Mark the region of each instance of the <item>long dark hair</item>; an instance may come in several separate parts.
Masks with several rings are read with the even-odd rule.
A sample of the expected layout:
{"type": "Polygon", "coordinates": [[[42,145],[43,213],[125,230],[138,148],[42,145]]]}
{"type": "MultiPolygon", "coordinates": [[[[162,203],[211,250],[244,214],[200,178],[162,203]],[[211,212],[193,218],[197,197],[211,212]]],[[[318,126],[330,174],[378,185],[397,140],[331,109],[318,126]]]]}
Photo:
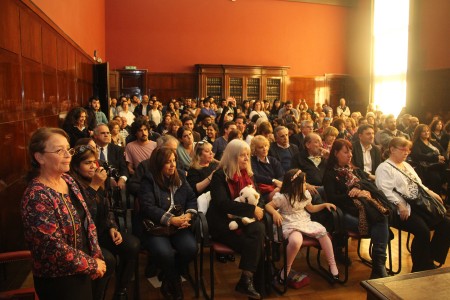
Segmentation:
{"type": "Polygon", "coordinates": [[[73,127],[78,125],[78,120],[83,112],[84,114],[85,112],[86,117],[84,126],[87,126],[88,118],[87,112],[84,108],[80,107],[74,107],[76,108],[72,108],[68,113],[63,123],[63,128],[66,129],[73,127]]]}
{"type": "Polygon", "coordinates": [[[70,165],[70,173],[73,178],[77,181],[82,183],[87,186],[90,183],[91,179],[83,177],[80,173],[79,171],[81,163],[87,159],[93,156],[96,161],[97,155],[97,151],[89,145],[79,145],[74,148],[75,152],[72,158],[70,165]]]}
{"type": "Polygon", "coordinates": [[[56,135],[60,135],[64,137],[69,141],[69,137],[67,133],[63,130],[59,128],[47,127],[43,127],[36,130],[32,135],[29,142],[28,147],[28,152],[30,160],[30,165],[31,167],[26,177],[26,181],[30,181],[40,175],[40,166],[39,162],[35,159],[34,155],[37,153],[43,153],[45,150],[47,141],[49,140],[51,136],[56,135]]]}
{"type": "Polygon", "coordinates": [[[305,180],[305,176],[306,176],[304,172],[300,171],[300,169],[291,169],[284,175],[283,182],[280,192],[281,194],[285,194],[287,197],[292,208],[297,200],[299,202],[307,200],[307,199],[304,193],[304,184],[306,184],[305,180]]]}
{"type": "Polygon", "coordinates": [[[161,147],[154,150],[151,155],[149,163],[149,168],[154,180],[158,185],[162,189],[166,190],[170,187],[179,186],[181,182],[177,169],[176,168],[173,175],[168,178],[168,183],[165,179],[162,173],[162,169],[169,159],[173,153],[176,162],[177,160],[177,155],[176,151],[170,148],[166,147],[161,147]]]}
{"type": "Polygon", "coordinates": [[[352,151],[352,145],[348,140],[342,139],[336,139],[334,142],[330,151],[330,153],[326,167],[328,169],[334,169],[335,166],[338,165],[338,161],[336,155],[336,153],[340,151],[341,149],[345,147],[351,151],[352,151]]]}

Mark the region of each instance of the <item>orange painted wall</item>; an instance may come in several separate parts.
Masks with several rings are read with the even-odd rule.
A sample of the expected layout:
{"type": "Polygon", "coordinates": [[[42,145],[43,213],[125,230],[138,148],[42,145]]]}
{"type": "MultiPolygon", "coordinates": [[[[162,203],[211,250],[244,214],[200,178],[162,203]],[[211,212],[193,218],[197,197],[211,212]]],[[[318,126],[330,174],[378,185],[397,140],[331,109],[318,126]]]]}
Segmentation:
{"type": "Polygon", "coordinates": [[[32,0],[37,6],[77,44],[92,57],[95,49],[97,50],[97,55],[101,57],[104,61],[106,60],[105,27],[105,0],[32,0]]]}
{"type": "Polygon", "coordinates": [[[420,8],[418,20],[419,20],[421,53],[422,68],[425,70],[450,68],[450,8],[450,1],[446,0],[435,0],[431,1],[419,0],[420,4],[420,8]]]}
{"type": "Polygon", "coordinates": [[[193,72],[196,63],[211,64],[280,65],[290,66],[289,75],[317,75],[327,73],[347,73],[346,63],[347,19],[349,8],[337,6],[302,3],[274,0],[167,0],[108,0],[106,8],[106,41],[107,55],[111,69],[120,68],[126,65],[133,65],[154,72],[193,72]]]}

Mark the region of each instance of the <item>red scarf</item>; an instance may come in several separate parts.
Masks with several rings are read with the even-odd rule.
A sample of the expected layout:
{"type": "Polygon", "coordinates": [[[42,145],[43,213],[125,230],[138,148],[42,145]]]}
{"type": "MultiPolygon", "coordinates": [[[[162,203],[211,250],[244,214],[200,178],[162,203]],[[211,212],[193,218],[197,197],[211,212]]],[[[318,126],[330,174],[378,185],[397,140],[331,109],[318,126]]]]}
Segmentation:
{"type": "Polygon", "coordinates": [[[249,185],[253,186],[253,184],[252,180],[249,176],[246,169],[242,169],[244,170],[240,170],[241,176],[237,174],[238,173],[234,174],[233,178],[227,180],[228,186],[229,187],[232,199],[234,199],[238,197],[241,190],[245,187],[249,185]]]}

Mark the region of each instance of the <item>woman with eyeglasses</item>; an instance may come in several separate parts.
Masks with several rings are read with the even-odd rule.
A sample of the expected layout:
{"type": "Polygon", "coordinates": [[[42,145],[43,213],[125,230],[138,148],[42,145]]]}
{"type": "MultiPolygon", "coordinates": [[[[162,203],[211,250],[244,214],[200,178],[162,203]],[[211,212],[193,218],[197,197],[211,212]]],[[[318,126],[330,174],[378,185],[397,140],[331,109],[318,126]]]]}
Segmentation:
{"type": "Polygon", "coordinates": [[[419,189],[423,189],[423,191],[441,203],[442,201],[441,197],[430,189],[423,185],[421,180],[411,165],[405,161],[408,156],[411,148],[411,142],[404,138],[396,137],[389,144],[389,158],[378,166],[375,174],[376,178],[376,185],[397,208],[394,218],[393,226],[409,232],[415,236],[411,246],[411,253],[413,265],[412,272],[430,270],[435,268],[433,261],[444,263],[450,246],[450,221],[446,218],[439,220],[436,219],[436,224],[427,223],[423,215],[423,211],[412,207],[407,203],[405,199],[417,199],[420,195],[419,189]],[[430,230],[435,230],[433,237],[430,243],[430,230]]]}
{"type": "Polygon", "coordinates": [[[140,217],[146,225],[153,222],[154,226],[146,226],[150,228],[141,235],[142,246],[150,252],[152,257],[162,271],[162,285],[160,290],[165,299],[183,299],[181,276],[187,272],[188,264],[195,256],[197,252],[197,244],[193,233],[190,229],[190,221],[197,211],[197,198],[187,181],[183,171],[177,169],[177,155],[174,149],[166,147],[160,147],[153,151],[148,165],[149,169],[141,181],[139,196],[140,204],[140,217]],[[165,232],[159,233],[153,230],[156,225],[165,232]]]}
{"type": "Polygon", "coordinates": [[[28,151],[31,161],[31,169],[28,175],[28,186],[21,201],[21,213],[23,222],[25,238],[32,254],[32,269],[35,289],[39,299],[93,299],[92,292],[92,280],[103,277],[106,271],[106,266],[98,243],[96,227],[90,214],[86,203],[78,186],[71,176],[67,175],[74,150],[69,148],[68,135],[62,129],[42,127],[33,133],[28,146],[28,151]]]}
{"type": "Polygon", "coordinates": [[[118,279],[116,286],[115,295],[116,299],[127,299],[127,291],[133,275],[137,258],[140,248],[139,240],[135,237],[126,233],[121,233],[115,221],[114,215],[110,208],[110,202],[105,191],[105,182],[108,178],[106,170],[102,167],[98,167],[96,148],[89,145],[81,145],[75,147],[75,151],[70,164],[70,173],[78,184],[84,197],[90,213],[96,225],[98,238],[101,249],[107,265],[107,272],[104,277],[98,280],[94,281],[94,290],[93,288],[94,299],[103,299],[105,294],[109,279],[114,272],[116,264],[116,260],[115,256],[119,255],[119,265],[116,271],[116,275],[118,279]]]}

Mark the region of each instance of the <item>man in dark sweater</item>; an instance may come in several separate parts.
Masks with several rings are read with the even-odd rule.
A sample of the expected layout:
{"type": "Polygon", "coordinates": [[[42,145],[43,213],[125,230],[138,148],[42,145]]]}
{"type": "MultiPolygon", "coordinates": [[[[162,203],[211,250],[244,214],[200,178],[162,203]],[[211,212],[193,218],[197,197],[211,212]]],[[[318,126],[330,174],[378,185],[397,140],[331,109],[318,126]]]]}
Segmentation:
{"type": "Polygon", "coordinates": [[[288,129],[283,126],[277,126],[274,131],[274,136],[276,141],[271,143],[269,151],[269,156],[276,158],[280,162],[282,166],[284,171],[286,172],[291,169],[291,162],[293,157],[299,152],[299,148],[295,145],[289,143],[288,129]]]}

